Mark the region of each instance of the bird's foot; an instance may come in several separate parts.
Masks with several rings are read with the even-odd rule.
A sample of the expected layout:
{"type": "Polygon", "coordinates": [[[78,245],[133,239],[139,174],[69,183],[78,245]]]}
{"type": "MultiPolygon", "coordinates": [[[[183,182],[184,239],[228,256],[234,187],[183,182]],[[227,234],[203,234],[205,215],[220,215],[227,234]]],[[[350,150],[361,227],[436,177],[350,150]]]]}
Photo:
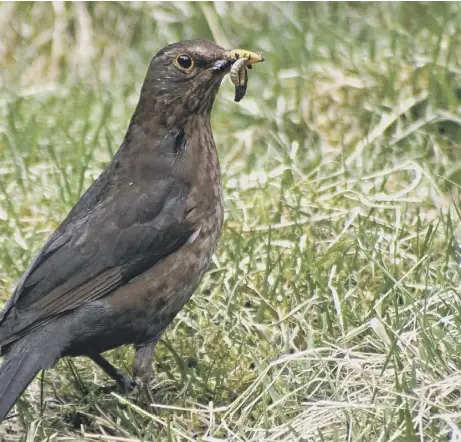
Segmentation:
{"type": "Polygon", "coordinates": [[[93,354],[88,356],[115,381],[119,390],[123,394],[127,394],[133,391],[136,387],[136,382],[130,377],[121,373],[120,370],[115,367],[99,354],[93,354]]]}
{"type": "Polygon", "coordinates": [[[153,402],[155,402],[152,393],[151,388],[151,384],[148,382],[139,382],[138,384],[139,398],[142,404],[148,409],[150,409],[153,402]]]}
{"type": "Polygon", "coordinates": [[[135,380],[130,377],[130,376],[119,373],[117,377],[116,382],[118,388],[121,394],[128,394],[135,390],[137,386],[137,384],[135,380]]]}

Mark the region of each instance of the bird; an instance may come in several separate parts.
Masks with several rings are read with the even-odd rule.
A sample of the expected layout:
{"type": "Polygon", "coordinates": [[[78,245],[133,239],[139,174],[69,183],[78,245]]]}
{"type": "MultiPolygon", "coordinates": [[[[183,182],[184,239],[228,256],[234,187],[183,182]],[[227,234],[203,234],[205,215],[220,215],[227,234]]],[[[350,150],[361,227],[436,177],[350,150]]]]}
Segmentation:
{"type": "Polygon", "coordinates": [[[30,264],[0,314],[0,348],[4,361],[0,368],[0,421],[4,420],[15,403],[40,370],[51,368],[63,357],[88,356],[116,381],[120,388],[130,391],[137,385],[132,378],[123,374],[100,354],[123,345],[134,345],[135,351],[132,372],[134,378],[147,383],[151,377],[154,346],[166,328],[195,291],[209,265],[220,235],[224,214],[219,161],[210,121],[211,111],[222,80],[238,58],[246,57],[251,65],[263,60],[259,54],[240,49],[228,50],[213,42],[205,40],[189,40],[171,44],[160,50],[151,60],[141,90],[138,102],[121,145],[103,172],[84,193],[30,264]]]}

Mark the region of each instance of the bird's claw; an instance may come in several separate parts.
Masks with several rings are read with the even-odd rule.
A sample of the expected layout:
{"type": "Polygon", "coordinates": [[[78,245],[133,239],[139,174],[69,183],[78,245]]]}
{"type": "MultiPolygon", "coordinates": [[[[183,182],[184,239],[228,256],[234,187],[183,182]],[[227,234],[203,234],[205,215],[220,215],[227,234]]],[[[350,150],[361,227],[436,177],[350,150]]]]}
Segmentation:
{"type": "Polygon", "coordinates": [[[120,374],[119,378],[116,380],[117,386],[121,394],[128,394],[135,390],[137,386],[137,384],[135,380],[128,376],[120,374]]]}

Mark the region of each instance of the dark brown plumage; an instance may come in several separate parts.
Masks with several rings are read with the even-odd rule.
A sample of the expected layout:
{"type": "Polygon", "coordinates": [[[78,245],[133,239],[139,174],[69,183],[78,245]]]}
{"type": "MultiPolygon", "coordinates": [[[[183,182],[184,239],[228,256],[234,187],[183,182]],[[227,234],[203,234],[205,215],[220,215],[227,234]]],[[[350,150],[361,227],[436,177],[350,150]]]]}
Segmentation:
{"type": "Polygon", "coordinates": [[[235,54],[207,41],[198,40],[173,44],[158,52],[150,64],[137,106],[122,145],[107,168],[86,192],[46,243],[22,278],[10,300],[0,314],[0,346],[6,357],[0,369],[0,421],[4,418],[17,399],[39,370],[53,366],[59,358],[66,356],[88,355],[122,386],[129,387],[128,380],[99,355],[103,352],[124,344],[135,344],[134,374],[147,381],[150,375],[153,347],[164,330],[193,293],[204,274],[215,249],[223,220],[223,207],[219,163],[210,124],[210,112],[222,79],[235,61],[235,54]]]}

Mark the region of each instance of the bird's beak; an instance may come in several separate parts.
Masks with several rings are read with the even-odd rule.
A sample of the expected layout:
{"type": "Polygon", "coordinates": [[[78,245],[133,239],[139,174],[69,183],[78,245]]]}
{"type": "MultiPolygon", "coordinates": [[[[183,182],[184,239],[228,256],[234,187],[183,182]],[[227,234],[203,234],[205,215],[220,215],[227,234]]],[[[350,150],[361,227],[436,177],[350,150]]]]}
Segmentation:
{"type": "Polygon", "coordinates": [[[250,65],[264,61],[264,59],[261,54],[260,54],[243,49],[235,49],[231,50],[225,50],[223,59],[216,61],[212,69],[215,71],[228,71],[232,65],[235,61],[241,58],[248,58],[247,64],[250,65]]]}
{"type": "Polygon", "coordinates": [[[234,50],[226,51],[226,55],[230,58],[231,61],[235,61],[240,58],[247,58],[248,60],[247,64],[254,64],[265,61],[264,60],[264,59],[261,54],[260,54],[243,49],[232,49],[234,50]]]}

